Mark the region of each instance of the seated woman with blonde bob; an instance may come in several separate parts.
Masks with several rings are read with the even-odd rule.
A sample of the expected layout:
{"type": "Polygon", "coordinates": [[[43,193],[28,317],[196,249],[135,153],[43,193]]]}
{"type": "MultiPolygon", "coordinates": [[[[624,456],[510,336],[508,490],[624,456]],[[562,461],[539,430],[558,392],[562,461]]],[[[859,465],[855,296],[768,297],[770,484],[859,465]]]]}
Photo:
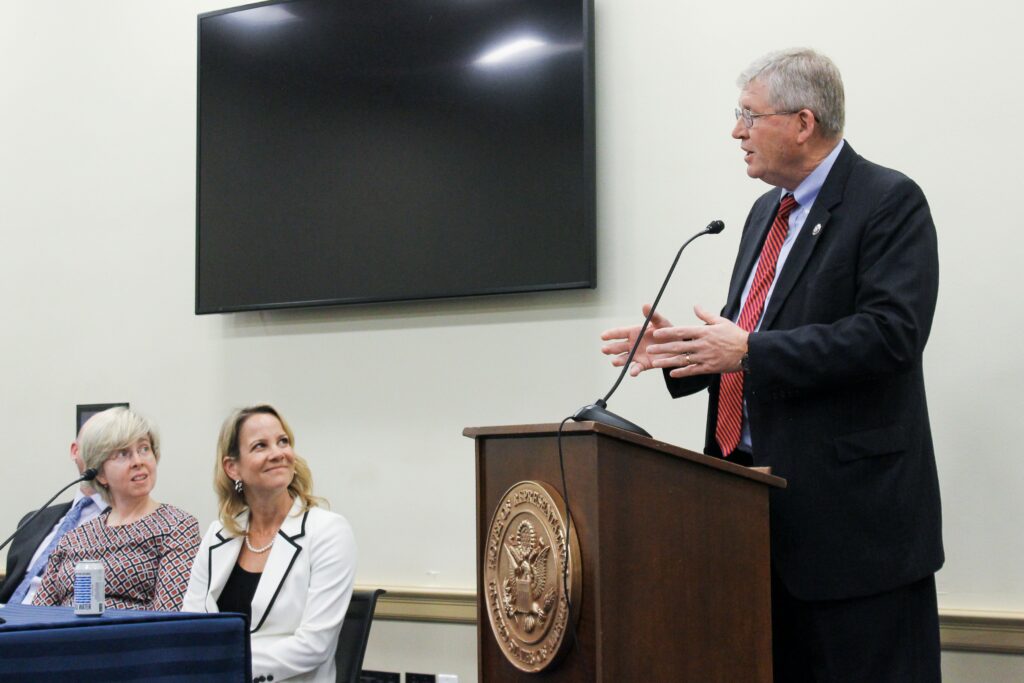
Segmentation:
{"type": "Polygon", "coordinates": [[[77,561],[98,560],[104,565],[106,587],[105,604],[106,608],[170,611],[178,610],[187,585],[189,573],[200,539],[198,522],[193,516],[173,506],[157,502],[150,495],[155,485],[160,452],[157,428],[145,417],[119,406],[97,414],[83,426],[79,440],[79,452],[86,466],[99,471],[93,484],[110,507],[98,517],[64,534],[50,557],[39,589],[32,602],[37,605],[72,605],[74,596],[74,569],[77,561]]]}
{"type": "Polygon", "coordinates": [[[286,680],[334,682],[335,678],[334,656],[341,627],[352,594],[357,550],[351,528],[342,516],[316,507],[320,500],[312,495],[312,477],[307,463],[293,451],[294,435],[285,420],[268,404],[236,410],[221,427],[213,482],[220,504],[220,519],[208,529],[195,562],[182,610],[197,612],[236,612],[249,614],[253,680],[278,681],[286,680]]]}

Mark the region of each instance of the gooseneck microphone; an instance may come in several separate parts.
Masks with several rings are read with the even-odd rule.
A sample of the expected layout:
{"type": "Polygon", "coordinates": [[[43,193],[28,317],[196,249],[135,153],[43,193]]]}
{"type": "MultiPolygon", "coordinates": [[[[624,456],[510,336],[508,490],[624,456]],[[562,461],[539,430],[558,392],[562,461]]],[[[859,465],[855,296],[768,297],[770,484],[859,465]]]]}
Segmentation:
{"type": "Polygon", "coordinates": [[[37,516],[56,498],[67,489],[76,484],[87,481],[92,481],[97,476],[98,472],[95,468],[88,468],[83,472],[81,476],[63,487],[47,501],[41,506],[16,529],[0,546],[0,550],[6,547],[17,535],[20,531],[28,526],[36,516],[37,516]]]}
{"type": "Polygon", "coordinates": [[[627,372],[674,271],[684,249],[693,241],[699,237],[708,234],[718,234],[724,230],[724,223],[720,220],[714,220],[702,230],[687,240],[679,249],[634,343],[627,359],[615,383],[603,398],[599,399],[592,404],[584,406],[573,415],[572,419],[578,422],[585,421],[591,421],[615,427],[648,437],[651,435],[646,430],[607,409],[607,403],[609,399],[616,390],[627,372]]]}

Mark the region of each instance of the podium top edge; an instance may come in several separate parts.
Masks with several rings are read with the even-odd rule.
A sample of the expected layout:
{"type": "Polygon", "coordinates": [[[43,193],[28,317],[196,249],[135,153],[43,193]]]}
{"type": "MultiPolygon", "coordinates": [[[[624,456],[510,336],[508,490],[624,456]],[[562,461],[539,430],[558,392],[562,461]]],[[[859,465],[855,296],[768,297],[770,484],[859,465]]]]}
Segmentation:
{"type": "MultiPolygon", "coordinates": [[[[607,437],[653,449],[666,454],[695,462],[712,468],[721,470],[777,488],[787,488],[787,483],[784,478],[756,469],[736,464],[727,460],[702,454],[665,442],[643,436],[614,427],[589,421],[579,422],[568,421],[562,429],[562,434],[572,436],[584,436],[590,434],[600,434],[607,437]]],[[[559,423],[542,423],[538,424],[504,425],[500,426],[466,427],[462,432],[464,436],[475,439],[492,438],[556,437],[559,430],[559,423]]]]}

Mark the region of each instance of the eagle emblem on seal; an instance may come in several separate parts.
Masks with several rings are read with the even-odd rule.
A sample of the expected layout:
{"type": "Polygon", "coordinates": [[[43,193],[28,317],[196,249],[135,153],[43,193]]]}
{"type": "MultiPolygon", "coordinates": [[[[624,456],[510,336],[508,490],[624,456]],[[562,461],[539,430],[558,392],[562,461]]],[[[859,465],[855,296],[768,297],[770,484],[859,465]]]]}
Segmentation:
{"type": "Polygon", "coordinates": [[[548,588],[548,564],[552,547],[546,544],[543,538],[539,538],[533,525],[525,520],[520,522],[514,535],[504,545],[509,561],[509,571],[503,583],[503,605],[507,617],[513,620],[527,633],[533,633],[538,626],[543,628],[550,614],[557,597],[557,587],[548,588]]]}

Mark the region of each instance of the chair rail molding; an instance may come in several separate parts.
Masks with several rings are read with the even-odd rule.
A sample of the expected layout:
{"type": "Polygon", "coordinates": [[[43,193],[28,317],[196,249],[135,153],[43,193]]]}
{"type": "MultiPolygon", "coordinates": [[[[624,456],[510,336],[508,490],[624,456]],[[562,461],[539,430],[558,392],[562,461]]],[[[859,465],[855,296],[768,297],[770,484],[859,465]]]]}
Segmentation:
{"type": "MultiPolygon", "coordinates": [[[[947,650],[1024,655],[1024,612],[981,611],[944,609],[939,611],[942,649],[947,650]]],[[[466,589],[404,587],[385,587],[388,592],[380,597],[375,617],[384,620],[472,625],[477,623],[476,612],[476,591],[466,589]]]]}

